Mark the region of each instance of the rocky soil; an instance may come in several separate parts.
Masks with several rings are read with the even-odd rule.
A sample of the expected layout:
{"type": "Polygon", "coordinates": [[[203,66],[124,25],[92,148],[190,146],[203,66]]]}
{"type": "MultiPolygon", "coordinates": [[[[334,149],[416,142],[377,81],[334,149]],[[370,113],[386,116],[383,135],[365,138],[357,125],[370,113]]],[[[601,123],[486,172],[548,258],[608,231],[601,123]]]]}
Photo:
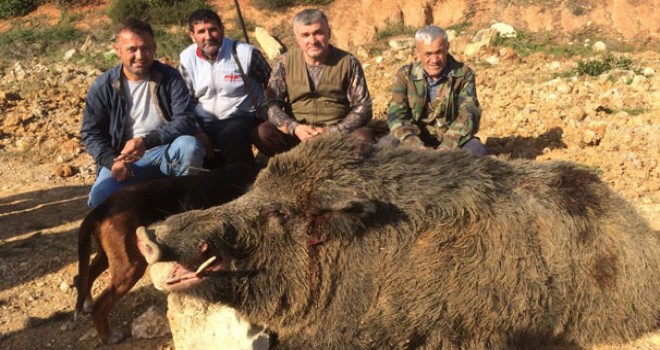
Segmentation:
{"type": "MultiPolygon", "coordinates": [[[[86,211],[86,195],[94,178],[94,164],[81,145],[78,133],[87,89],[100,72],[97,68],[80,64],[75,52],[72,57],[59,63],[47,65],[36,59],[17,62],[0,74],[0,277],[0,349],[76,349],[99,348],[126,349],[165,349],[173,347],[169,335],[146,340],[131,336],[122,344],[101,347],[89,322],[73,322],[74,291],[70,283],[77,270],[77,228],[86,211]]],[[[636,206],[657,231],[660,227],[660,53],[642,48],[614,55],[632,59],[632,70],[612,70],[596,77],[570,75],[582,57],[562,58],[539,53],[521,58],[514,50],[500,47],[488,47],[469,57],[463,54],[475,31],[460,32],[452,42],[452,53],[476,69],[479,98],[484,111],[480,135],[493,156],[532,159],[537,161],[566,160],[577,162],[598,172],[604,181],[636,206]]],[[[392,76],[398,67],[412,59],[411,49],[368,50],[366,45],[351,47],[363,63],[374,102],[375,118],[383,120],[389,96],[388,91],[392,76]]],[[[162,316],[166,307],[163,296],[156,292],[144,279],[118,306],[110,321],[128,334],[134,320],[153,305],[162,316]]],[[[601,347],[597,349],[660,349],[660,332],[623,347],[601,347]]],[[[88,50],[107,51],[107,43],[90,43],[88,50]]],[[[247,6],[245,11],[252,19],[260,13],[247,6]]],[[[581,39],[572,45],[592,45],[581,39]]]]}

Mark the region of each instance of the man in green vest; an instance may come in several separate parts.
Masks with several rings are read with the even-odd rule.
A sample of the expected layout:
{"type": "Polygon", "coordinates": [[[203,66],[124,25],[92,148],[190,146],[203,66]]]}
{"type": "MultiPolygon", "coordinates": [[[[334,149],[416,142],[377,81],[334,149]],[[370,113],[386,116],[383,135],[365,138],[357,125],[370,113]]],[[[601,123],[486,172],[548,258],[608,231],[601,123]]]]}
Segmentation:
{"type": "Polygon", "coordinates": [[[326,133],[335,133],[350,134],[367,142],[373,142],[373,134],[365,127],[372,117],[372,103],[362,68],[358,60],[352,55],[329,44],[331,32],[327,18],[324,13],[316,9],[307,9],[297,13],[293,19],[293,31],[299,47],[292,50],[279,57],[270,78],[266,95],[269,122],[263,123],[256,129],[252,136],[253,142],[261,152],[268,156],[289,150],[296,145],[326,133]]]}
{"type": "Polygon", "coordinates": [[[486,148],[475,135],[479,128],[481,112],[476,92],[474,71],[462,63],[455,60],[453,56],[448,54],[449,42],[446,32],[441,28],[431,25],[418,30],[415,36],[415,49],[417,61],[402,67],[395,76],[392,88],[392,99],[388,109],[388,124],[391,136],[402,144],[422,148],[432,148],[440,150],[463,149],[480,156],[487,154],[486,148]]]}

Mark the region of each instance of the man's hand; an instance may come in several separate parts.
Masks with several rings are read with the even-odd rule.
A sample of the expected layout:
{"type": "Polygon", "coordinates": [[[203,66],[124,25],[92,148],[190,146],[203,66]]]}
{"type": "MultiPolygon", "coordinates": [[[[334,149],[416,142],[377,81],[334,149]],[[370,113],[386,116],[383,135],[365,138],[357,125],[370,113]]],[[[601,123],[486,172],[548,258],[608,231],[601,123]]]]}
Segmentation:
{"type": "Polygon", "coordinates": [[[113,169],[117,161],[123,161],[131,163],[136,161],[140,159],[144,154],[146,152],[146,148],[142,137],[138,137],[127,141],[119,156],[115,160],[115,164],[113,164],[113,169]]]}
{"type": "Polygon", "coordinates": [[[129,162],[122,160],[118,160],[113,163],[111,170],[111,175],[115,180],[120,182],[128,179],[134,176],[133,170],[130,166],[129,162]]]}
{"type": "Polygon", "coordinates": [[[195,136],[202,144],[205,150],[205,159],[210,159],[214,157],[215,151],[214,153],[213,143],[211,139],[207,134],[202,131],[199,131],[195,136]]]}
{"type": "Polygon", "coordinates": [[[324,130],[321,128],[315,128],[311,126],[302,124],[299,124],[294,131],[295,136],[303,142],[307,141],[311,139],[316,136],[320,135],[324,130]]]}

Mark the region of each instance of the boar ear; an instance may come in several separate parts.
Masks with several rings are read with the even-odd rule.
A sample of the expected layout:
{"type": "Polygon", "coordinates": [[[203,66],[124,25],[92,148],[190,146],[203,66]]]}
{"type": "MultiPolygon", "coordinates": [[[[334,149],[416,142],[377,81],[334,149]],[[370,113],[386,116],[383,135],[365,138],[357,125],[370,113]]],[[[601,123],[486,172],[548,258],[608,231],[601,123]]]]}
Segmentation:
{"type": "Polygon", "coordinates": [[[349,214],[359,217],[366,217],[376,212],[376,206],[374,202],[368,198],[364,192],[360,190],[341,188],[331,188],[320,196],[319,200],[320,204],[319,207],[324,211],[349,214]]]}
{"type": "Polygon", "coordinates": [[[329,190],[321,194],[318,198],[318,207],[319,211],[315,213],[311,219],[308,234],[317,240],[324,241],[333,238],[339,238],[343,236],[350,237],[360,236],[364,232],[365,222],[371,216],[376,213],[377,205],[362,191],[342,188],[329,190]]]}

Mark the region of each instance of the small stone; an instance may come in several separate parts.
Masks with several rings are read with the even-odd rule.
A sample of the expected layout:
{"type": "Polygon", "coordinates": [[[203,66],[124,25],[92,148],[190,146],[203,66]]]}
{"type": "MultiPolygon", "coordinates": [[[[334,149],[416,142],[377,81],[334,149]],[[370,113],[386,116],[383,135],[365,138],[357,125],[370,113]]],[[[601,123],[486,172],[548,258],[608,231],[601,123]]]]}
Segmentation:
{"type": "Polygon", "coordinates": [[[457,33],[456,31],[452,29],[448,29],[447,31],[446,29],[446,35],[447,33],[448,40],[450,43],[453,42],[457,35],[457,33]]]}
{"type": "Polygon", "coordinates": [[[63,281],[60,285],[59,287],[61,291],[66,292],[70,290],[71,288],[71,287],[68,282],[64,281],[63,281]]]}
{"type": "Polygon", "coordinates": [[[548,66],[548,68],[554,71],[560,69],[561,67],[561,62],[557,61],[552,61],[548,66]]]}
{"type": "Polygon", "coordinates": [[[368,50],[362,46],[361,46],[356,49],[356,54],[360,59],[364,60],[368,59],[370,55],[369,54],[368,50]]]}
{"type": "Polygon", "coordinates": [[[415,47],[415,43],[414,38],[396,38],[389,40],[388,45],[395,51],[399,51],[409,49],[411,49],[415,47]]]}
{"type": "Polygon", "coordinates": [[[499,58],[497,56],[493,55],[487,57],[485,61],[489,64],[492,65],[498,65],[500,62],[499,58]]]}
{"type": "Polygon", "coordinates": [[[607,51],[607,47],[605,43],[601,41],[598,41],[594,43],[591,48],[593,52],[605,52],[607,51]]]}
{"type": "Polygon", "coordinates": [[[76,49],[70,49],[65,53],[63,57],[64,61],[68,61],[69,60],[75,55],[76,51],[76,49]]]}
{"type": "Polygon", "coordinates": [[[58,164],[55,168],[53,172],[54,175],[61,178],[71,177],[74,173],[74,168],[67,164],[58,164]]]}
{"type": "Polygon", "coordinates": [[[508,47],[504,47],[499,50],[499,55],[503,60],[512,61],[519,61],[520,58],[515,50],[515,49],[508,47]]]}

